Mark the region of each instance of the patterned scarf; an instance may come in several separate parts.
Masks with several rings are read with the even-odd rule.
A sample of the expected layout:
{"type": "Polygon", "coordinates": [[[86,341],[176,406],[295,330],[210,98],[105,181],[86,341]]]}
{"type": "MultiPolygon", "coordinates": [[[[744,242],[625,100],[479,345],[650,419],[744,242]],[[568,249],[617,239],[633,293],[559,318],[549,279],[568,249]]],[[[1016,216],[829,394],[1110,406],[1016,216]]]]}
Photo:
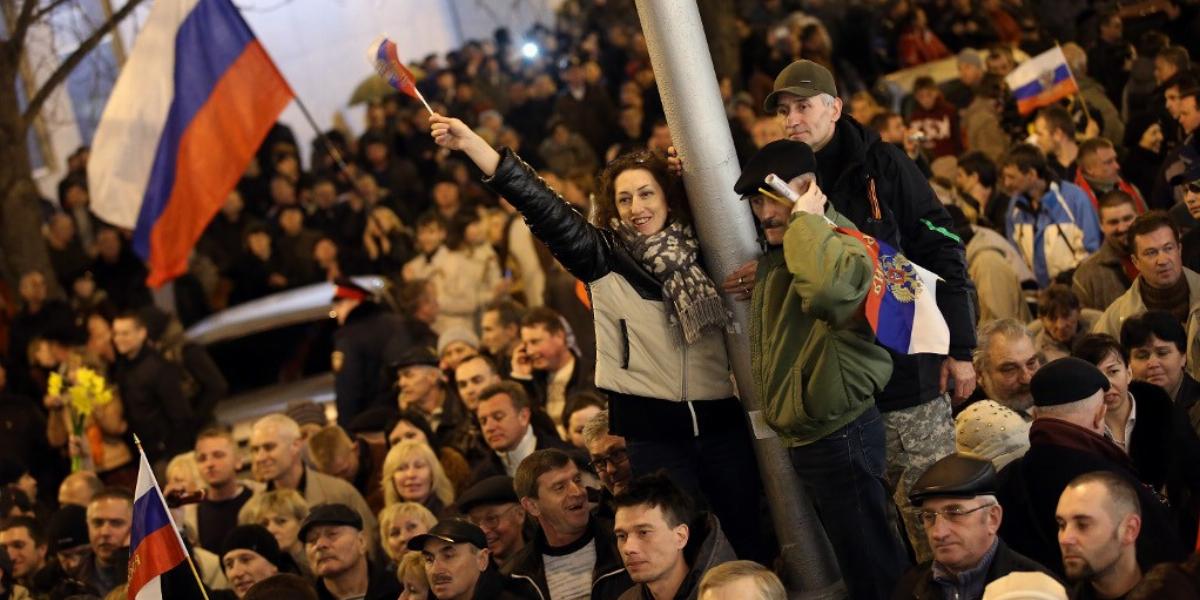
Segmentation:
{"type": "Polygon", "coordinates": [[[707,328],[729,329],[733,321],[731,312],[727,310],[714,283],[699,265],[699,244],[692,227],[673,220],[660,232],[647,236],[640,235],[631,225],[613,219],[613,228],[623,240],[627,249],[662,284],[670,325],[681,327],[685,342],[691,346],[707,328]]]}

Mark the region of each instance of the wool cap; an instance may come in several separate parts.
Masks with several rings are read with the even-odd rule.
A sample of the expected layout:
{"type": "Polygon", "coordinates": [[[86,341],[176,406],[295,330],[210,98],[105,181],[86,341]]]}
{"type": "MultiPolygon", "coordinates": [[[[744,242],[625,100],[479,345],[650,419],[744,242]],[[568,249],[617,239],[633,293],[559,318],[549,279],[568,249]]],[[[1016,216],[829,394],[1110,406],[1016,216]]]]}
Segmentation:
{"type": "Polygon", "coordinates": [[[1053,361],[1041,367],[1033,376],[1030,383],[1030,389],[1035,406],[1043,407],[1067,404],[1085,399],[1102,390],[1107,392],[1111,383],[1095,365],[1076,357],[1065,357],[1053,361]]]}

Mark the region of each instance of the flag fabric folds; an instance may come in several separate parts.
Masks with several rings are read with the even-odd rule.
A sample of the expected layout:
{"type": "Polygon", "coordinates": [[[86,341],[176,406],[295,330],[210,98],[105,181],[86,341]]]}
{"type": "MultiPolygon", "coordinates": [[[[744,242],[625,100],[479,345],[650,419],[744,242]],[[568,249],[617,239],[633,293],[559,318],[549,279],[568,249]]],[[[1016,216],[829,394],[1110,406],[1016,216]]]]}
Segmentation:
{"type": "Polygon", "coordinates": [[[936,302],[937,275],[910,261],[887,244],[853,229],[835,227],[836,231],[854,238],[862,244],[874,266],[874,277],[864,303],[864,311],[879,343],[900,354],[929,353],[943,355],[948,354],[950,337],[948,326],[936,302]]]}
{"type": "Polygon", "coordinates": [[[187,552],[156,481],[152,470],[144,454],[139,448],[140,465],[136,487],[131,532],[127,600],[163,600],[163,577],[175,569],[189,569],[185,563],[187,552]]]}
{"type": "Polygon", "coordinates": [[[412,73],[400,60],[396,44],[388,38],[380,36],[368,48],[368,58],[380,76],[384,78],[391,87],[415,99],[422,99],[415,85],[415,78],[412,73]]]}
{"type": "Polygon", "coordinates": [[[1061,48],[1056,46],[1018,65],[1005,79],[1017,102],[1018,110],[1022,115],[1026,115],[1041,107],[1055,103],[1078,92],[1078,85],[1071,72],[1061,48]]]}
{"type": "Polygon", "coordinates": [[[149,265],[148,285],[157,287],[186,271],[189,251],[232,190],[267,133],[294,94],[230,0],[156,0],[107,104],[94,140],[88,170],[92,210],[102,220],[133,231],[133,247],[149,265]]]}

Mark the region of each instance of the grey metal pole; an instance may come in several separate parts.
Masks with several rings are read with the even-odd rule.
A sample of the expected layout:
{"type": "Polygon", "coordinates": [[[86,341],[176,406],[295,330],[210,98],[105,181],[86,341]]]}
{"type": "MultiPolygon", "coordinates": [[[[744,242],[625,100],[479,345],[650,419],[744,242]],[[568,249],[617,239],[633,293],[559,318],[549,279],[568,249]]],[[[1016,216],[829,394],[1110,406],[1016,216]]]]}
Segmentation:
{"type": "MultiPolygon", "coordinates": [[[[759,255],[751,210],[732,191],[740,171],[703,27],[695,0],[635,0],[675,148],[684,160],[684,181],[706,261],[716,281],[722,280],[739,266],[759,255]]],[[[726,341],[740,396],[755,433],[755,450],[780,545],[786,577],[794,598],[842,598],[846,594],[831,546],[790,462],[787,450],[763,420],[751,373],[747,303],[729,300],[741,333],[727,335],[726,341]]]]}

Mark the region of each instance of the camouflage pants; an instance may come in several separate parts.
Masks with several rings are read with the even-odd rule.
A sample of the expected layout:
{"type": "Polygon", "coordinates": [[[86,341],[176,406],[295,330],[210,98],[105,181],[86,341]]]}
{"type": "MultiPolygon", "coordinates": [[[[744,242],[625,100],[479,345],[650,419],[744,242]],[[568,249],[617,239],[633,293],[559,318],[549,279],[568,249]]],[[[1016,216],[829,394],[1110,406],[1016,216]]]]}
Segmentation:
{"type": "Polygon", "coordinates": [[[911,408],[883,413],[886,437],[887,478],[894,491],[894,500],[901,513],[907,534],[916,554],[916,560],[918,564],[932,559],[932,553],[923,527],[914,513],[908,499],[908,493],[922,473],[936,461],[955,451],[955,430],[949,397],[944,395],[936,399],[911,408]]]}

